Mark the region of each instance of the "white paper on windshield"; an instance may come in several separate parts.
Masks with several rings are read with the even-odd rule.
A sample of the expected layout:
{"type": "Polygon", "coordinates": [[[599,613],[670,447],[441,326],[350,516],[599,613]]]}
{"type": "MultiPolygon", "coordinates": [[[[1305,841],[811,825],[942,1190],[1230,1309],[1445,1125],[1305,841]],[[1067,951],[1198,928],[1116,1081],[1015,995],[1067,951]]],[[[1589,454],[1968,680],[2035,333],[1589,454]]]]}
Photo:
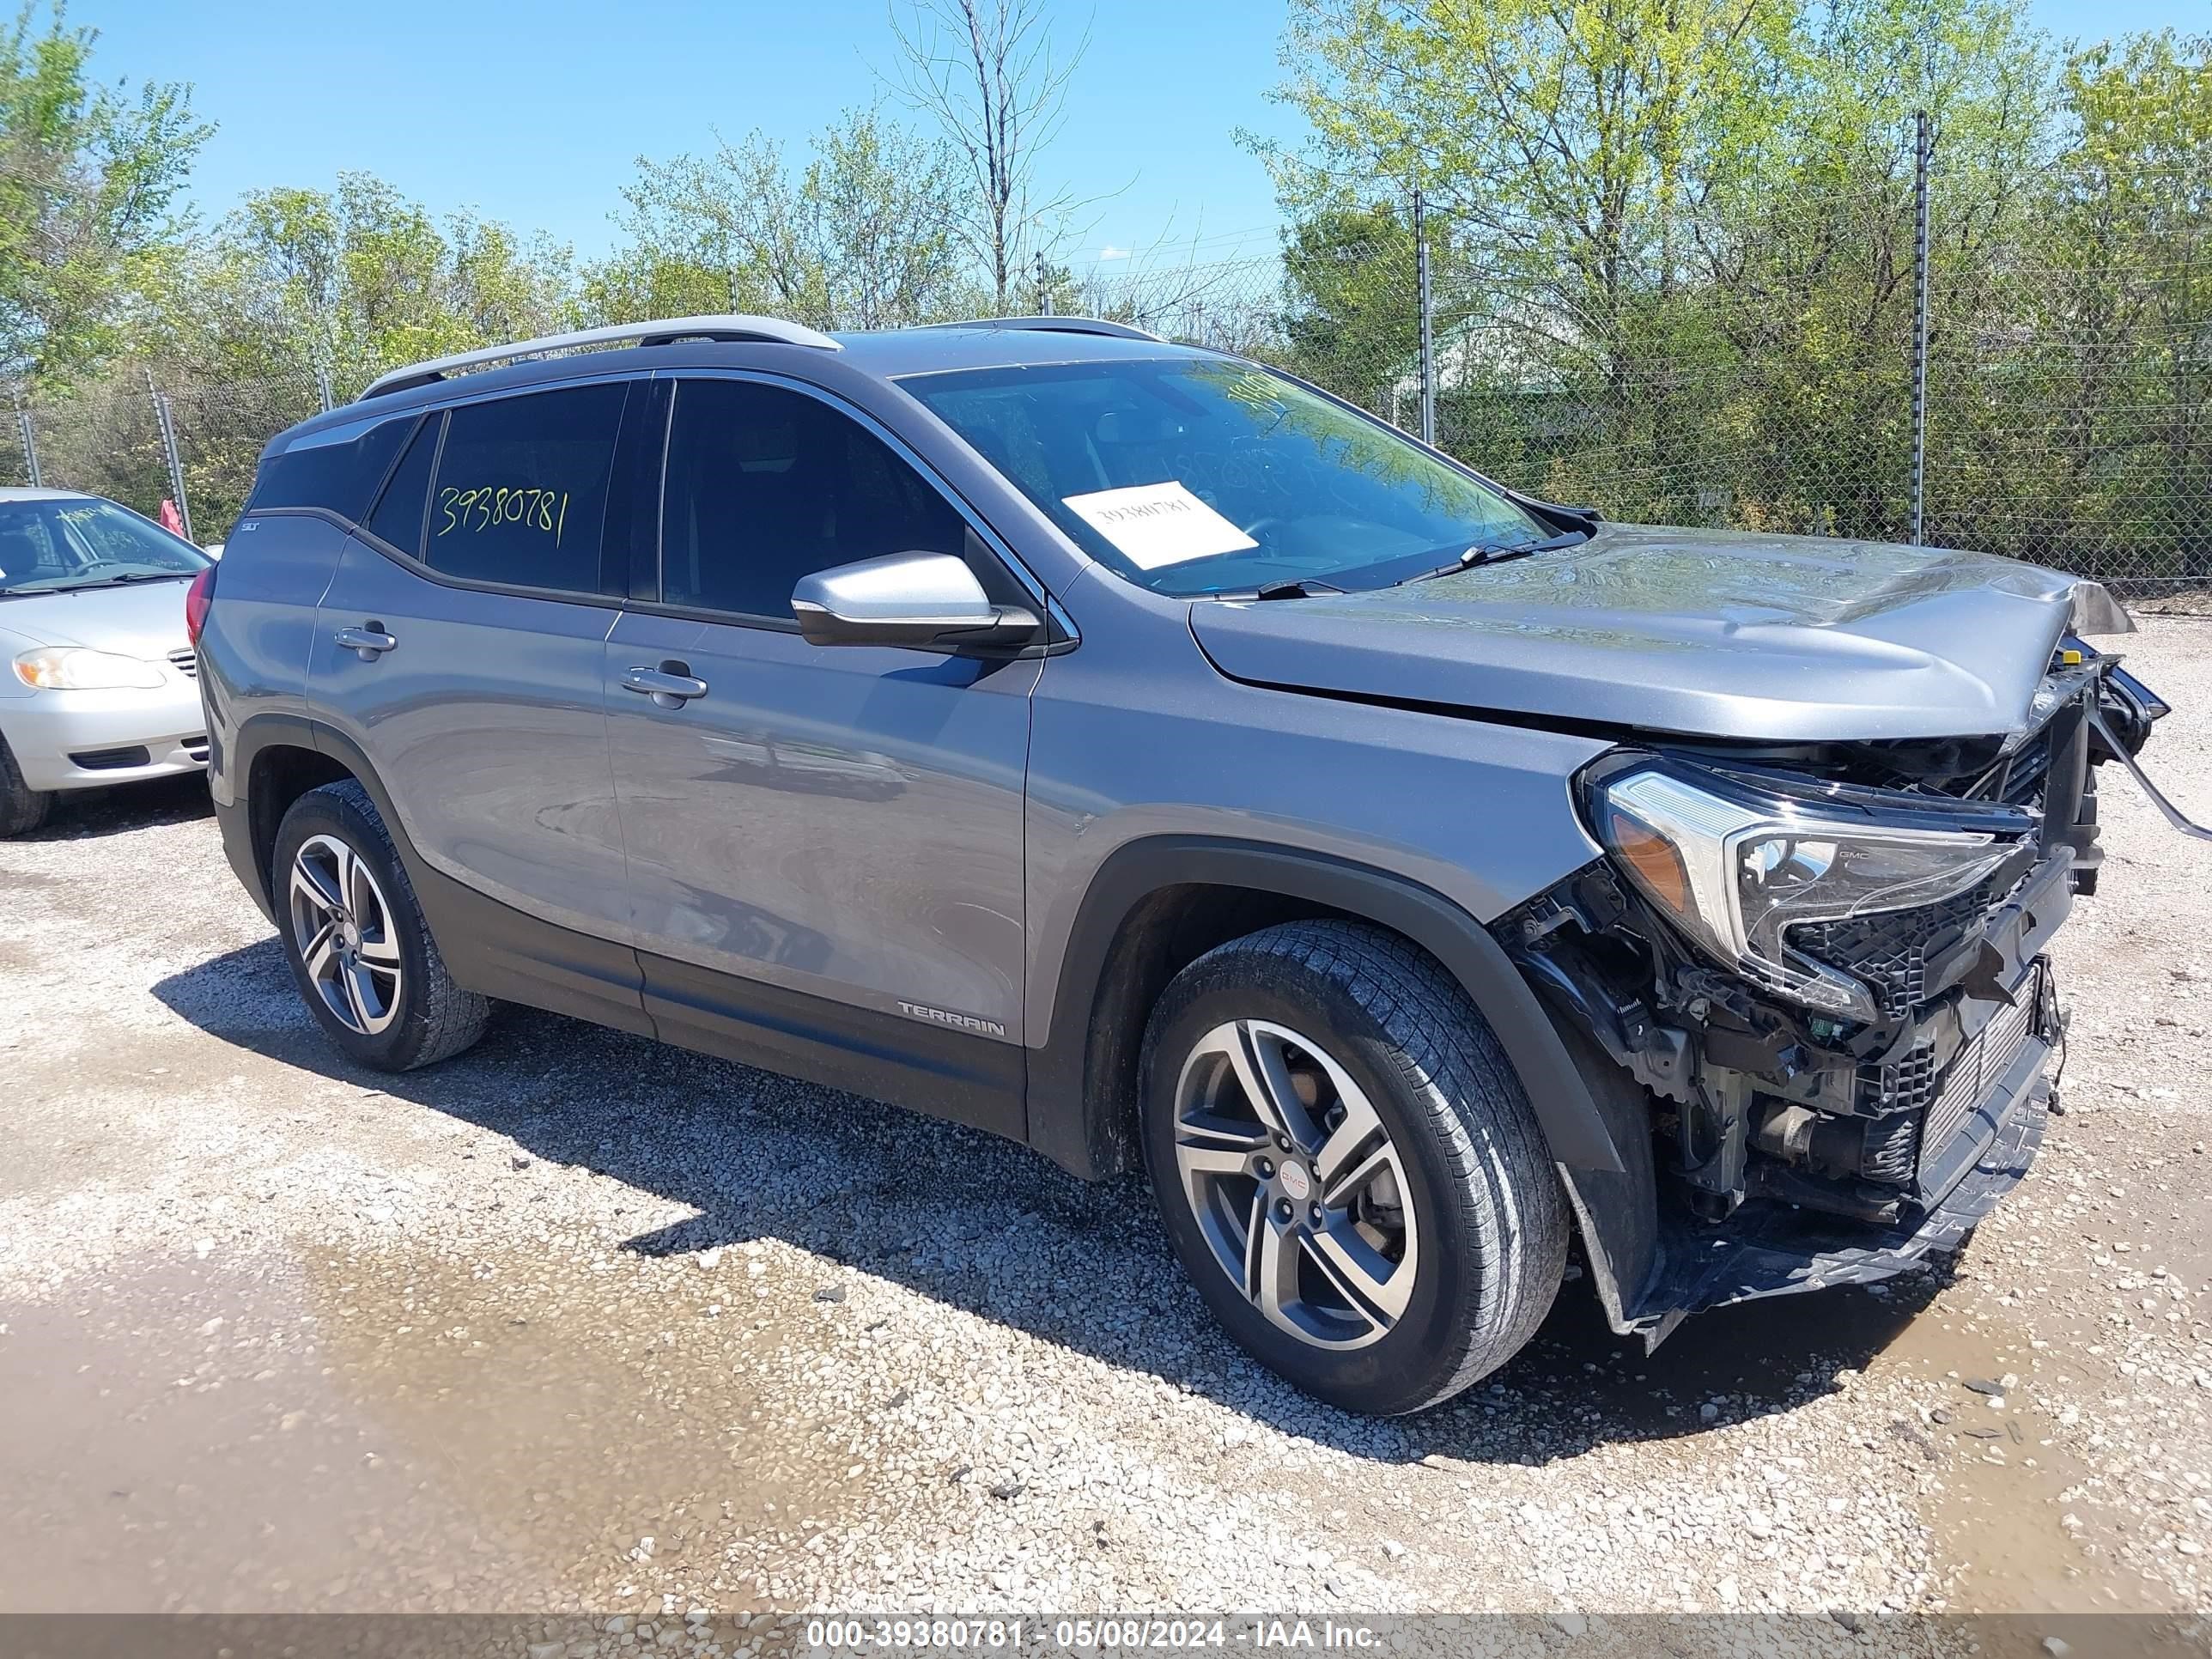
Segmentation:
{"type": "Polygon", "coordinates": [[[1103,490],[1064,498],[1065,504],[1102,533],[1135,564],[1147,570],[1189,561],[1254,549],[1258,544],[1176,481],[1103,490]]]}

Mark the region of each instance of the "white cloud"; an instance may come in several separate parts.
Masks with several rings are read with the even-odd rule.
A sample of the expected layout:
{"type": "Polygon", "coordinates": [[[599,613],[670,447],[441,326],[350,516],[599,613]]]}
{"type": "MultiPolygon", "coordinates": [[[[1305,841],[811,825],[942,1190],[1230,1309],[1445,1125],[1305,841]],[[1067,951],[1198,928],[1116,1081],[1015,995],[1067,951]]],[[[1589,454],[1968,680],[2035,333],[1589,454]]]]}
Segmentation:
{"type": "Polygon", "coordinates": [[[1102,248],[1097,257],[1101,262],[1126,259],[1131,257],[1131,250],[1109,244],[1102,248]]]}

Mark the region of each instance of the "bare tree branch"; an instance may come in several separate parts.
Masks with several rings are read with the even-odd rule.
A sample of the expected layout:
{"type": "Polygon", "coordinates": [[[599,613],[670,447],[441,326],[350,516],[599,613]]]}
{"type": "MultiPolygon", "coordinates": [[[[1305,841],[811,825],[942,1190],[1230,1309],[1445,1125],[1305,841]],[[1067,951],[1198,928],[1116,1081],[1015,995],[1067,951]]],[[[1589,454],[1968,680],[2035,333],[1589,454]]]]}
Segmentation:
{"type": "Polygon", "coordinates": [[[1031,257],[1044,251],[1080,203],[1065,184],[1045,185],[1039,174],[1039,158],[1064,126],[1066,88],[1089,47],[1088,29],[1070,52],[1056,53],[1041,0],[894,0],[890,22],[902,62],[892,83],[907,103],[937,125],[962,162],[965,179],[954,219],[960,241],[981,265],[999,310],[1008,310],[1031,257]]]}

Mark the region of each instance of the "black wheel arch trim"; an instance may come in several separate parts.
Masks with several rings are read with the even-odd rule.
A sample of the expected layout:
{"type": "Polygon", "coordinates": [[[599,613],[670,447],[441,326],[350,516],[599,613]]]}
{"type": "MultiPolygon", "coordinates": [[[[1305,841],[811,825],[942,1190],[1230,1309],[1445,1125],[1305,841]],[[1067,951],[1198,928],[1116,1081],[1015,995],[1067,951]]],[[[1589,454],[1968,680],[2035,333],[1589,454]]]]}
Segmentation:
{"type": "Polygon", "coordinates": [[[1252,890],[1312,902],[1391,928],[1431,953],[1453,974],[1496,1030],[1531,1100],[1554,1160],[1570,1170],[1620,1175],[1627,1166],[1584,1078],[1536,994],[1480,921],[1435,890],[1381,870],[1324,854],[1227,838],[1164,835],[1131,842],[1108,856],[1088,886],[1061,960],[1050,1031],[1030,1063],[1030,1145],[1079,1176],[1103,1179],[1131,1165],[1122,1115],[1128,1103],[1112,1100],[1090,1063],[1092,1019],[1122,925],[1146,897],[1166,888],[1197,884],[1252,890]]]}

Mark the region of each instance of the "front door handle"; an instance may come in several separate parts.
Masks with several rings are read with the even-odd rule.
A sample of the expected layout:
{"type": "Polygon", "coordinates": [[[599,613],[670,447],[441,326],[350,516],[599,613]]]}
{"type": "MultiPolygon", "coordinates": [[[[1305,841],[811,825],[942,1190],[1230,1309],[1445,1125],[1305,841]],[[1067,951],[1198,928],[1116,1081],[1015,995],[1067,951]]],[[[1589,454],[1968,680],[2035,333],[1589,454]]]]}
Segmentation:
{"type": "Polygon", "coordinates": [[[334,632],[333,640],[337,646],[355,651],[363,661],[374,661],[383,653],[394,649],[398,642],[394,636],[384,631],[380,622],[370,621],[360,628],[342,627],[334,632]]]}
{"type": "Polygon", "coordinates": [[[691,700],[706,696],[709,689],[706,682],[691,675],[687,664],[676,660],[665,660],[656,668],[641,665],[629,667],[622,677],[620,684],[629,690],[650,696],[658,708],[677,708],[691,700]]]}

